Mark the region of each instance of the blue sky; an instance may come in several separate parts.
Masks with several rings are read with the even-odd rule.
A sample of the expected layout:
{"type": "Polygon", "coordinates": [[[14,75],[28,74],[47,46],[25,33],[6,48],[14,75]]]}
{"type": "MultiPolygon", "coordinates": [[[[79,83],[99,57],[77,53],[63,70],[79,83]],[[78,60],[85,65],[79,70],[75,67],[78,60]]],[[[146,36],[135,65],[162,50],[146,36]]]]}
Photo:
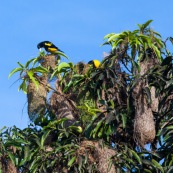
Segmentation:
{"type": "Polygon", "coordinates": [[[169,0],[165,1],[161,0],[144,0],[146,1],[134,0],[129,1],[107,0],[94,1],[92,0],[82,1],[78,0],[68,1],[53,0],[49,1],[44,0],[40,1],[32,0],[27,1],[21,0],[11,1],[7,0],[1,2],[0,9],[0,45],[1,55],[0,70],[1,68],[0,76],[1,88],[0,93],[1,97],[0,104],[1,111],[0,116],[0,127],[7,126],[9,127],[15,125],[20,128],[24,128],[30,123],[27,114],[27,103],[26,96],[23,92],[18,92],[18,88],[20,81],[13,84],[18,78],[18,74],[8,79],[8,75],[13,68],[17,67],[17,62],[19,61],[24,64],[30,59],[38,56],[39,52],[36,47],[37,43],[46,40],[52,41],[56,45],[69,57],[71,61],[75,63],[79,61],[87,62],[93,59],[102,59],[104,51],[108,52],[111,48],[106,46],[100,47],[103,42],[103,37],[110,32],[120,32],[124,30],[131,30],[136,29],[136,24],[141,24],[150,19],[155,20],[151,25],[151,27],[160,33],[165,38],[169,36],[173,36],[173,18],[172,11],[173,1],[169,0]]]}

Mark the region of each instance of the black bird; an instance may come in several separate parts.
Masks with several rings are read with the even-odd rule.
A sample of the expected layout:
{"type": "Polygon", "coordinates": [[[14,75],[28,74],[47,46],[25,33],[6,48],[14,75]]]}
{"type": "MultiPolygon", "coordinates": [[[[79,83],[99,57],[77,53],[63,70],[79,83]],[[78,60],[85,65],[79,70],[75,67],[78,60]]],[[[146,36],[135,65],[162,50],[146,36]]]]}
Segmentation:
{"type": "Polygon", "coordinates": [[[37,46],[38,49],[44,48],[46,51],[51,53],[52,54],[57,54],[58,50],[60,52],[64,52],[62,51],[51,42],[49,41],[42,41],[44,42],[40,42],[37,46]]]}

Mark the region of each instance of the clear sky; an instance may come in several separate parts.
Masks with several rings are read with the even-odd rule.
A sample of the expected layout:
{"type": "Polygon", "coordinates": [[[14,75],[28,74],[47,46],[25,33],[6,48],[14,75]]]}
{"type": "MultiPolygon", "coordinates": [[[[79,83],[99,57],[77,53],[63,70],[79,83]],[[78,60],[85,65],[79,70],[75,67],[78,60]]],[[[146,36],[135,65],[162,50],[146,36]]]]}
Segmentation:
{"type": "Polygon", "coordinates": [[[24,64],[30,59],[38,56],[39,52],[36,46],[39,42],[46,40],[52,41],[57,46],[70,58],[70,61],[74,62],[82,61],[87,62],[93,59],[102,59],[104,51],[108,52],[111,48],[106,46],[100,47],[103,42],[103,37],[110,32],[120,32],[126,30],[131,30],[136,29],[136,24],[141,24],[152,18],[155,21],[150,25],[164,37],[173,36],[173,15],[172,11],[173,4],[173,0],[130,0],[132,1],[126,0],[122,1],[118,0],[101,0],[97,1],[91,0],[84,1],[78,0],[69,1],[51,0],[27,0],[17,0],[13,1],[7,0],[1,2],[0,9],[0,55],[1,59],[0,66],[0,81],[1,85],[0,96],[1,94],[0,106],[1,110],[0,115],[0,127],[7,126],[9,127],[15,125],[20,128],[24,128],[28,125],[29,121],[27,114],[27,104],[26,95],[22,91],[18,93],[18,88],[20,81],[13,84],[19,76],[15,75],[8,80],[8,75],[13,68],[17,67],[17,62],[19,61],[24,64]]]}

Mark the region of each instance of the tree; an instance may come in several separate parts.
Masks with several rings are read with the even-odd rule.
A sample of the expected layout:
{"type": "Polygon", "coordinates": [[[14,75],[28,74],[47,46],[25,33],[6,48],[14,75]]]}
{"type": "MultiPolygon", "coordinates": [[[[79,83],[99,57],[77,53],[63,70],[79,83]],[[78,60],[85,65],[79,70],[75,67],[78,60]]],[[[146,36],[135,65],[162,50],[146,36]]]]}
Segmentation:
{"type": "Polygon", "coordinates": [[[28,113],[29,117],[32,122],[28,127],[22,130],[15,127],[1,129],[1,168],[3,172],[9,172],[8,167],[12,167],[13,172],[41,172],[39,173],[48,172],[84,172],[99,173],[138,172],[171,172],[172,168],[173,156],[171,151],[173,150],[172,143],[173,136],[172,101],[173,86],[172,81],[172,55],[167,49],[168,41],[173,42],[173,38],[170,37],[163,41],[161,35],[150,28],[149,24],[153,21],[149,20],[133,31],[126,31],[119,33],[112,33],[105,36],[105,44],[111,45],[111,51],[109,55],[105,57],[98,68],[91,65],[80,62],[75,65],[71,62],[61,62],[61,57],[66,55],[59,52],[55,55],[45,55],[43,51],[39,56],[27,62],[25,66],[18,62],[19,67],[13,70],[9,76],[19,71],[22,82],[19,89],[24,91],[27,95],[28,101],[28,113]]]}

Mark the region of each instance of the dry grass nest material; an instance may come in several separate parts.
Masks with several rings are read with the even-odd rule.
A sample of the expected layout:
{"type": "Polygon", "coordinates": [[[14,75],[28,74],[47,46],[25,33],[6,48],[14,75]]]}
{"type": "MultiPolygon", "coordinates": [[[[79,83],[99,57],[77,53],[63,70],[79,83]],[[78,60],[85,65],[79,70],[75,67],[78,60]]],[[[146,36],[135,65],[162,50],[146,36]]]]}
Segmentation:
{"type": "Polygon", "coordinates": [[[101,173],[116,173],[116,169],[114,165],[112,163],[112,166],[110,170],[108,171],[108,169],[111,157],[112,157],[116,154],[115,150],[112,149],[107,147],[108,146],[102,146],[98,143],[100,142],[90,141],[84,140],[86,141],[82,141],[79,148],[76,153],[78,158],[76,162],[78,162],[78,160],[80,156],[82,157],[86,155],[87,152],[88,156],[88,160],[87,162],[91,165],[92,165],[96,164],[99,171],[101,173]]]}
{"type": "Polygon", "coordinates": [[[29,83],[27,89],[28,108],[28,113],[29,117],[31,120],[35,119],[38,114],[42,113],[44,114],[46,107],[47,88],[46,87],[47,81],[45,79],[41,78],[40,79],[43,83],[44,84],[39,84],[38,89],[37,88],[35,84],[31,81],[29,83]]]}

